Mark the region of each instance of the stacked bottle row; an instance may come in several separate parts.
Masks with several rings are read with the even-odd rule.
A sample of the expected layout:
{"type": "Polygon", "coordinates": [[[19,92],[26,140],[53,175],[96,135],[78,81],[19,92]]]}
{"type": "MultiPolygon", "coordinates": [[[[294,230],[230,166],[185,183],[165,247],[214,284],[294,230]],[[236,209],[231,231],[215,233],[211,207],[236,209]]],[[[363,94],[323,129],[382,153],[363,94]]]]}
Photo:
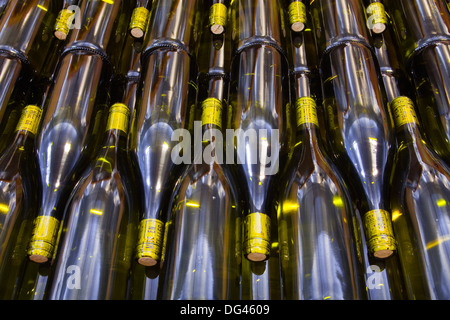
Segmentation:
{"type": "Polygon", "coordinates": [[[0,20],[4,83],[1,104],[6,118],[1,119],[3,151],[0,157],[1,207],[0,298],[9,299],[449,299],[448,237],[449,170],[444,147],[448,141],[444,133],[448,83],[448,57],[446,53],[450,16],[443,0],[384,1],[345,0],[293,1],[268,0],[213,1],[8,1],[0,20]],[[25,13],[46,27],[33,34],[16,19],[25,13]],[[419,15],[424,22],[420,28],[411,25],[419,15]],[[15,43],[19,35],[30,32],[26,41],[15,43]]]}

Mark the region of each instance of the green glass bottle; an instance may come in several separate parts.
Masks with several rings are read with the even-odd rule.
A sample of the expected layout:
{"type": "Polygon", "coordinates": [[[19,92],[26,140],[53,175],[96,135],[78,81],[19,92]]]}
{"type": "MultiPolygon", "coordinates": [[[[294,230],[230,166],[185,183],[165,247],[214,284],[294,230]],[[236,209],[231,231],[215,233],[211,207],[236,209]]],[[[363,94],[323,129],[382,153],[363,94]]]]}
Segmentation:
{"type": "Polygon", "coordinates": [[[348,186],[352,199],[356,203],[363,220],[365,234],[370,255],[381,260],[387,258],[396,252],[395,240],[392,228],[388,202],[386,196],[386,187],[392,159],[394,138],[392,132],[393,126],[392,119],[386,105],[384,89],[378,79],[379,71],[369,45],[370,41],[363,20],[363,10],[353,2],[337,2],[323,0],[313,4],[323,12],[322,20],[324,25],[321,35],[323,39],[320,43],[325,44],[321,49],[321,73],[324,101],[323,105],[328,133],[328,147],[348,186]],[[335,15],[343,15],[339,22],[334,24],[335,15]]]}
{"type": "Polygon", "coordinates": [[[41,191],[36,151],[34,141],[40,122],[42,111],[38,106],[29,105],[24,108],[15,131],[15,136],[8,146],[0,156],[0,276],[0,299],[15,299],[20,288],[21,277],[27,258],[26,248],[31,235],[34,219],[36,215],[41,191]]]}
{"type": "Polygon", "coordinates": [[[391,197],[394,228],[398,239],[399,253],[409,299],[428,299],[447,300],[450,296],[450,272],[449,268],[450,246],[448,241],[450,237],[450,218],[447,208],[450,202],[450,168],[429,147],[421,135],[420,124],[415,112],[415,108],[411,99],[403,95],[393,100],[390,105],[393,110],[397,131],[398,150],[394,159],[394,166],[391,181],[391,197]]]}
{"type": "Polygon", "coordinates": [[[241,209],[239,195],[231,164],[226,163],[226,147],[225,134],[228,105],[227,101],[229,78],[230,52],[230,38],[223,34],[217,35],[210,32],[205,27],[203,35],[203,45],[198,56],[200,64],[198,102],[201,106],[201,121],[195,121],[194,130],[201,129],[202,145],[198,148],[194,147],[194,156],[193,163],[187,166],[175,186],[172,197],[170,218],[166,230],[165,253],[162,265],[159,295],[162,299],[184,299],[235,300],[240,299],[241,233],[241,209]]]}
{"type": "Polygon", "coordinates": [[[120,51],[126,35],[126,27],[123,32],[114,33],[120,29],[115,20],[124,13],[125,18],[131,14],[130,3],[121,1],[107,2],[97,0],[95,1],[82,1],[81,6],[83,27],[72,31],[58,65],[48,97],[44,100],[42,128],[36,139],[43,189],[43,195],[39,214],[35,221],[34,235],[31,239],[28,252],[32,261],[42,263],[52,259],[55,249],[67,199],[77,180],[95,154],[97,148],[102,138],[102,126],[104,127],[109,92],[114,63],[112,52],[120,51]],[[113,34],[117,35],[118,44],[110,40],[113,34]]]}
{"type": "Polygon", "coordinates": [[[233,156],[236,164],[236,175],[243,200],[243,230],[242,295],[243,299],[280,299],[279,258],[276,213],[278,184],[280,173],[287,160],[290,146],[289,142],[286,106],[290,103],[288,64],[285,51],[287,18],[281,2],[276,0],[266,1],[254,1],[235,1],[231,3],[231,32],[233,43],[233,56],[231,69],[230,92],[231,115],[230,122],[234,135],[232,143],[234,154],[227,152],[228,156],[233,156]]]}
{"type": "Polygon", "coordinates": [[[29,81],[37,82],[36,77],[49,78],[52,74],[57,62],[57,56],[61,51],[62,47],[52,35],[51,27],[54,22],[59,5],[59,1],[44,0],[26,1],[9,1],[5,7],[0,19],[0,80],[2,84],[0,88],[0,151],[4,149],[9,141],[14,137],[14,125],[17,121],[24,106],[21,102],[24,98],[29,87],[29,81]]]}
{"type": "Polygon", "coordinates": [[[157,1],[152,4],[152,13],[142,55],[142,73],[137,95],[136,114],[132,129],[130,147],[138,159],[144,190],[143,196],[145,205],[139,228],[139,238],[136,251],[136,258],[142,266],[155,266],[161,261],[164,227],[168,214],[170,198],[176,181],[182,173],[183,163],[191,161],[189,152],[184,153],[183,157],[171,156],[176,153],[175,146],[179,144],[177,133],[192,129],[195,111],[195,100],[198,88],[196,83],[198,68],[195,58],[196,51],[194,35],[198,33],[197,16],[200,12],[198,1],[157,1]]]}
{"type": "Polygon", "coordinates": [[[393,20],[400,49],[406,61],[407,71],[413,81],[416,91],[417,112],[420,115],[424,138],[428,140],[433,150],[450,166],[450,128],[447,115],[450,109],[450,97],[448,93],[450,86],[450,68],[448,62],[450,58],[450,15],[443,1],[435,0],[415,0],[413,1],[387,1],[388,10],[394,12],[393,20]]]}
{"type": "Polygon", "coordinates": [[[58,300],[89,300],[124,299],[126,295],[133,252],[136,241],[140,206],[139,197],[139,189],[136,189],[139,172],[130,157],[127,147],[127,135],[129,123],[129,109],[124,104],[118,103],[111,106],[103,143],[90,167],[83,174],[72,194],[68,202],[58,251],[55,260],[55,267],[48,298],[58,300]]]}
{"type": "Polygon", "coordinates": [[[360,249],[360,245],[355,237],[354,222],[355,215],[349,193],[340,173],[324,149],[319,129],[319,119],[316,101],[320,101],[321,95],[316,62],[316,50],[312,29],[306,29],[300,34],[293,33],[291,49],[293,60],[291,71],[294,90],[297,141],[282,177],[280,185],[281,191],[278,209],[278,235],[280,252],[282,299],[321,300],[355,300],[366,299],[365,287],[360,249]]]}

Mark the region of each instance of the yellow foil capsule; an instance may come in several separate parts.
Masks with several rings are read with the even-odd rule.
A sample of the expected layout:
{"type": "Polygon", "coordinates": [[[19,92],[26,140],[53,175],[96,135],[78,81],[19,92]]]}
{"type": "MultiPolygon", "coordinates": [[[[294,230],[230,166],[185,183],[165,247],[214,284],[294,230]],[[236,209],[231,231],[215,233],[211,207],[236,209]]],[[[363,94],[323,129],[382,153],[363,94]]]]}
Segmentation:
{"type": "Polygon", "coordinates": [[[67,9],[62,9],[59,13],[57,17],[54,29],[54,34],[57,38],[61,40],[65,40],[70,30],[71,24],[73,19],[72,17],[76,14],[72,11],[67,9]]]}
{"type": "Polygon", "coordinates": [[[220,3],[215,3],[217,4],[213,4],[210,8],[209,17],[209,23],[210,29],[213,34],[222,34],[225,30],[226,23],[227,19],[227,8],[224,4],[220,3]]]}
{"type": "Polygon", "coordinates": [[[383,4],[379,2],[375,2],[370,4],[367,8],[367,13],[368,17],[367,21],[368,27],[371,30],[376,33],[381,33],[386,29],[386,25],[388,21],[387,15],[383,4]]]}
{"type": "Polygon", "coordinates": [[[39,216],[35,219],[34,224],[33,233],[30,241],[27,253],[32,261],[39,263],[43,263],[49,260],[53,255],[55,249],[59,231],[60,221],[54,217],[48,216],[39,216]]]}
{"type": "Polygon", "coordinates": [[[27,131],[33,134],[36,134],[38,130],[42,114],[42,109],[38,107],[33,105],[29,105],[24,108],[20,119],[16,127],[16,131],[22,130],[23,131],[27,131]]]}
{"type": "Polygon", "coordinates": [[[396,98],[391,102],[391,106],[394,114],[394,118],[396,126],[399,127],[405,124],[409,124],[410,123],[414,124],[418,124],[419,122],[416,115],[413,102],[410,98],[401,96],[396,98]]]}
{"type": "Polygon", "coordinates": [[[205,100],[204,100],[202,104],[202,115],[201,119],[202,121],[202,125],[204,125],[209,124],[218,126],[220,129],[222,126],[222,105],[221,101],[215,98],[209,98],[205,100]]]}
{"type": "Polygon", "coordinates": [[[366,230],[367,234],[367,238],[368,250],[374,257],[382,259],[387,258],[392,255],[395,250],[396,252],[396,242],[393,234],[393,230],[389,212],[385,210],[378,209],[367,212],[364,216],[364,223],[366,230]]]}
{"type": "Polygon", "coordinates": [[[150,14],[149,10],[144,7],[138,7],[133,10],[133,11],[129,26],[129,28],[131,35],[135,38],[142,38],[147,30],[149,21],[150,14]]]}
{"type": "Polygon", "coordinates": [[[128,107],[126,105],[119,103],[117,103],[112,106],[111,106],[107,124],[106,130],[111,130],[113,129],[120,130],[126,133],[128,132],[128,125],[130,112],[128,107]]]}
{"type": "Polygon", "coordinates": [[[252,261],[264,261],[269,257],[270,253],[270,230],[271,224],[269,216],[263,213],[255,212],[257,213],[252,213],[246,216],[244,223],[244,247],[245,253],[248,259],[252,261]]]}
{"type": "Polygon", "coordinates": [[[140,222],[139,229],[138,241],[136,257],[138,261],[141,265],[148,266],[154,266],[161,258],[161,254],[163,242],[163,232],[164,226],[163,222],[157,219],[144,219],[140,222]]]}
{"type": "Polygon", "coordinates": [[[302,97],[297,100],[296,103],[297,126],[297,127],[303,124],[308,123],[315,124],[313,125],[319,126],[317,114],[317,108],[316,103],[314,99],[310,97],[302,97]]]}
{"type": "Polygon", "coordinates": [[[288,8],[289,16],[289,21],[291,26],[291,30],[295,32],[299,32],[303,31],[307,22],[307,20],[306,7],[304,3],[300,1],[294,1],[292,2],[291,2],[288,8]]]}

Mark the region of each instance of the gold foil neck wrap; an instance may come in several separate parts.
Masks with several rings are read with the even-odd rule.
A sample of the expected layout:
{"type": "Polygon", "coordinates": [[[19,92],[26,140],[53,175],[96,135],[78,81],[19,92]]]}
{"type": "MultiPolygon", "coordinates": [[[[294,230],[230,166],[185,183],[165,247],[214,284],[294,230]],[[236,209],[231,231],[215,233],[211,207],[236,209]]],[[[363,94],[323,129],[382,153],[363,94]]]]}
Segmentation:
{"type": "Polygon", "coordinates": [[[388,17],[383,4],[379,2],[375,2],[370,4],[367,8],[367,14],[368,18],[367,20],[368,28],[376,33],[381,33],[385,30],[386,26],[388,23],[388,17]]]}
{"type": "Polygon", "coordinates": [[[133,10],[133,11],[129,26],[129,29],[132,36],[136,38],[142,38],[147,30],[150,16],[150,14],[149,10],[144,7],[138,7],[133,10]]]}
{"type": "Polygon", "coordinates": [[[249,260],[256,261],[261,261],[265,260],[269,257],[271,248],[270,241],[271,221],[269,216],[263,213],[255,212],[257,213],[252,213],[246,216],[244,223],[244,246],[245,254],[249,260]]]}
{"type": "Polygon", "coordinates": [[[27,131],[33,134],[36,134],[38,130],[42,114],[42,109],[38,107],[33,105],[28,105],[30,106],[27,106],[23,109],[22,114],[16,127],[16,131],[22,130],[23,131],[27,131]]]}
{"type": "Polygon", "coordinates": [[[376,209],[366,213],[363,218],[366,231],[368,250],[372,254],[377,258],[386,258],[392,255],[395,250],[396,252],[396,243],[393,232],[392,222],[388,211],[380,209],[376,209]]]}
{"type": "Polygon", "coordinates": [[[212,33],[217,34],[222,34],[225,30],[225,28],[227,20],[227,8],[224,4],[220,3],[215,3],[217,4],[213,4],[210,8],[209,15],[209,26],[212,33]]]}
{"type": "Polygon", "coordinates": [[[419,124],[419,122],[414,108],[414,104],[412,100],[407,97],[402,96],[394,99],[391,103],[391,107],[394,114],[394,119],[396,127],[400,127],[406,124],[419,124]]]}
{"type": "Polygon", "coordinates": [[[202,106],[202,115],[201,119],[202,121],[202,125],[204,125],[209,124],[218,126],[220,129],[222,126],[222,102],[219,100],[215,98],[208,98],[203,101],[202,106]]]}
{"type": "Polygon", "coordinates": [[[319,124],[317,114],[317,107],[316,103],[314,99],[310,97],[300,97],[296,102],[297,127],[303,124],[308,123],[315,124],[318,128],[319,124]]]}
{"type": "Polygon", "coordinates": [[[57,243],[58,234],[60,225],[60,221],[54,217],[48,216],[39,216],[35,218],[33,232],[28,248],[27,253],[30,257],[30,259],[36,262],[45,262],[50,259],[51,259],[54,253],[57,243]]]}
{"type": "Polygon", "coordinates": [[[108,120],[106,130],[120,130],[126,133],[128,132],[128,128],[130,112],[128,107],[125,105],[121,103],[117,103],[113,105],[112,105],[109,112],[108,120]]]}
{"type": "Polygon", "coordinates": [[[164,223],[157,219],[143,219],[140,223],[139,228],[138,239],[138,243],[137,248],[136,257],[139,263],[146,266],[152,266],[156,264],[161,258],[161,253],[163,244],[164,236],[163,232],[164,230],[164,223]]]}
{"type": "Polygon", "coordinates": [[[54,33],[57,38],[61,40],[65,40],[67,36],[70,31],[72,22],[73,20],[72,16],[73,17],[75,13],[73,11],[66,9],[62,9],[58,14],[55,25],[54,29],[54,33]]]}
{"type": "Polygon", "coordinates": [[[306,7],[304,3],[300,1],[294,1],[292,2],[291,2],[288,8],[289,16],[289,22],[291,26],[291,29],[296,32],[299,32],[303,30],[307,22],[307,18],[306,7]]]}

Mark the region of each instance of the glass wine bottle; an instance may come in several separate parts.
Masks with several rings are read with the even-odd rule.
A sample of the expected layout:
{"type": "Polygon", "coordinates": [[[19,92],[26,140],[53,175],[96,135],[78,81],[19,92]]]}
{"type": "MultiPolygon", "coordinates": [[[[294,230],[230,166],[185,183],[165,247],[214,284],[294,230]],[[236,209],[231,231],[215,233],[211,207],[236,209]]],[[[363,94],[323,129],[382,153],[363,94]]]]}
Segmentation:
{"type": "Polygon", "coordinates": [[[369,253],[377,259],[386,259],[395,253],[396,249],[388,203],[385,198],[393,151],[393,127],[391,115],[386,107],[384,88],[378,81],[379,71],[369,45],[370,41],[364,23],[362,8],[358,7],[352,2],[322,0],[313,5],[321,9],[323,25],[320,43],[325,44],[321,49],[321,72],[324,103],[325,119],[328,131],[328,147],[349,188],[352,200],[356,203],[363,220],[369,253]],[[342,17],[337,21],[333,20],[336,15],[342,17]]]}
{"type": "MultiPolygon", "coordinates": [[[[102,139],[102,123],[104,128],[109,89],[111,82],[113,62],[110,53],[122,49],[121,45],[109,40],[116,30],[115,20],[121,9],[124,14],[131,14],[130,4],[119,1],[112,2],[96,1],[83,1],[80,6],[83,17],[83,27],[72,31],[60,60],[49,95],[44,102],[42,128],[37,137],[37,146],[43,189],[43,195],[38,216],[35,221],[34,234],[30,242],[28,253],[32,261],[42,263],[52,259],[55,249],[67,199],[80,175],[95,155],[95,151],[102,139]]],[[[126,35],[126,28],[124,28],[123,39],[126,35]]]]}
{"type": "Polygon", "coordinates": [[[59,300],[87,300],[124,299],[126,292],[137,233],[140,205],[139,199],[140,191],[136,188],[139,173],[127,150],[127,135],[129,123],[129,108],[123,104],[117,103],[110,107],[108,122],[102,145],[98,151],[94,160],[78,182],[68,201],[58,252],[55,259],[55,269],[51,287],[48,298],[59,300]]]}
{"type": "Polygon", "coordinates": [[[27,260],[27,245],[30,238],[34,219],[36,215],[41,191],[36,151],[34,141],[40,122],[42,111],[39,106],[29,105],[24,108],[22,114],[16,127],[15,136],[8,146],[0,156],[0,285],[0,299],[15,299],[20,288],[21,275],[27,260]]]}
{"type": "Polygon", "coordinates": [[[310,28],[299,34],[293,34],[291,49],[293,59],[292,68],[292,80],[294,88],[297,141],[280,183],[281,191],[278,209],[278,234],[280,249],[281,283],[283,299],[322,300],[334,299],[357,300],[366,298],[359,244],[354,236],[355,232],[353,223],[355,215],[349,193],[340,173],[325,151],[319,129],[319,119],[316,101],[320,101],[321,94],[316,61],[316,52],[313,33],[310,28]]]}
{"type": "Polygon", "coordinates": [[[161,260],[161,256],[165,224],[169,207],[169,201],[175,183],[182,172],[183,164],[191,161],[190,152],[184,152],[182,157],[177,156],[174,148],[179,144],[180,133],[192,128],[195,110],[195,99],[198,88],[196,82],[198,67],[194,58],[196,50],[192,43],[194,35],[198,30],[196,15],[199,9],[197,1],[158,1],[152,4],[152,13],[149,26],[150,31],[145,38],[142,56],[142,70],[141,79],[137,95],[136,114],[131,134],[131,148],[139,162],[139,169],[143,178],[145,207],[140,222],[136,257],[139,263],[145,266],[154,266],[161,260]]]}

